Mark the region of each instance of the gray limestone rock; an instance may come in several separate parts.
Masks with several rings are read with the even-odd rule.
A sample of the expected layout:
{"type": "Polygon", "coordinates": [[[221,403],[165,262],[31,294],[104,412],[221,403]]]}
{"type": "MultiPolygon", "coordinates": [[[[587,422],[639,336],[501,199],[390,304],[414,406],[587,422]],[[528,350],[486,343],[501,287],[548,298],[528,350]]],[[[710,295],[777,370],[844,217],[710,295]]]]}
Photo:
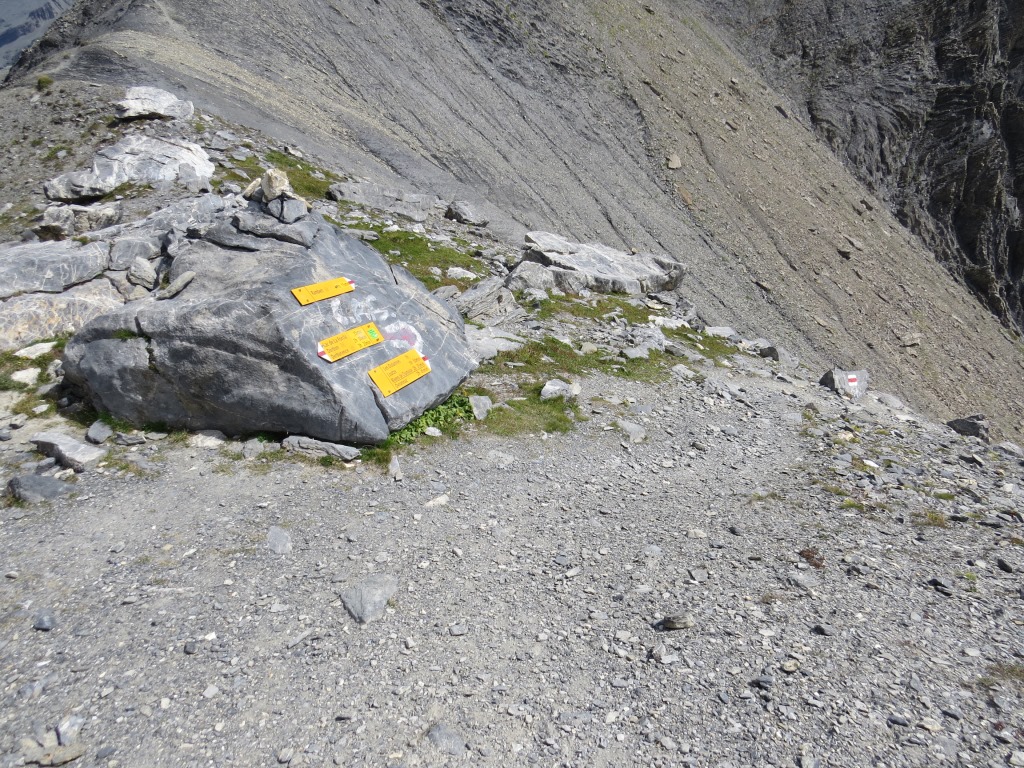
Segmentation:
{"type": "Polygon", "coordinates": [[[113,270],[128,270],[137,258],[149,260],[160,255],[160,245],[154,238],[124,237],[114,241],[110,249],[110,257],[108,269],[113,270]]]}
{"type": "Polygon", "coordinates": [[[478,212],[472,204],[466,201],[454,201],[448,205],[445,215],[446,218],[471,226],[485,227],[490,221],[478,212]]]}
{"type": "Polygon", "coordinates": [[[298,221],[307,215],[307,206],[305,201],[292,197],[278,197],[270,201],[267,205],[267,211],[283,224],[291,224],[298,221]]]}
{"type": "Polygon", "coordinates": [[[866,370],[847,371],[835,368],[826,372],[821,378],[818,383],[828,388],[842,396],[857,400],[867,392],[869,381],[869,376],[866,370]]]}
{"type": "Polygon", "coordinates": [[[8,490],[13,497],[23,502],[31,504],[51,500],[65,496],[72,492],[73,487],[67,483],[52,477],[37,475],[23,475],[11,479],[8,483],[8,490]]]}
{"type": "Polygon", "coordinates": [[[476,420],[484,420],[493,407],[493,403],[490,397],[484,396],[470,396],[469,400],[476,420]]]}
{"type": "Polygon", "coordinates": [[[285,530],[277,526],[273,526],[269,528],[267,536],[267,543],[268,547],[274,554],[283,555],[291,553],[292,549],[292,543],[290,534],[285,530]]]}
{"type": "Polygon", "coordinates": [[[501,277],[492,277],[479,282],[454,299],[455,306],[468,319],[490,326],[519,321],[527,316],[524,310],[517,303],[513,294],[505,286],[501,277]]]}
{"type": "Polygon", "coordinates": [[[174,279],[164,288],[154,293],[155,300],[165,300],[175,297],[187,288],[196,276],[195,271],[187,271],[180,274],[174,279]]]}
{"type": "Polygon", "coordinates": [[[466,740],[453,728],[443,723],[436,723],[427,731],[427,738],[440,751],[452,756],[465,756],[467,749],[466,740]]]}
{"type": "Polygon", "coordinates": [[[540,400],[548,400],[558,398],[569,400],[580,394],[581,389],[580,385],[576,383],[570,384],[557,378],[546,382],[541,391],[540,396],[540,400]]]}
{"type": "MultiPolygon", "coordinates": [[[[583,290],[636,295],[675,288],[684,273],[683,265],[669,258],[648,254],[632,254],[602,245],[576,243],[554,234],[543,232],[531,232],[525,236],[529,249],[524,256],[524,261],[534,261],[550,268],[557,287],[566,293],[577,294],[583,290]]],[[[531,286],[547,289],[541,285],[531,286]]]]}
{"type": "Polygon", "coordinates": [[[44,191],[51,200],[70,201],[97,199],[126,183],[151,184],[177,181],[181,166],[190,166],[197,177],[211,177],[216,169],[206,153],[200,146],[183,140],[160,138],[142,135],[129,135],[116,144],[98,151],[90,170],[65,173],[45,183],[44,191]]]}
{"type": "Polygon", "coordinates": [[[85,437],[88,442],[97,445],[102,444],[112,437],[114,432],[112,428],[102,421],[97,420],[90,425],[85,437]]]}
{"type": "Polygon", "coordinates": [[[390,266],[371,248],[344,236],[314,213],[307,216],[320,228],[310,248],[236,232],[229,211],[215,216],[203,237],[194,239],[175,257],[169,276],[172,282],[192,271],[196,274],[186,291],[169,300],[134,302],[93,322],[68,344],[65,354],[66,381],[80,388],[97,407],[134,423],[162,422],[181,429],[217,428],[229,433],[277,432],[353,444],[377,443],[427,409],[444,401],[475,367],[459,317],[401,268],[390,266]],[[368,372],[413,348],[428,359],[429,373],[385,397],[368,372]],[[318,341],[373,321],[385,340],[332,364],[317,356],[318,341]],[[300,307],[290,290],[338,277],[353,280],[355,291],[300,307]],[[211,233],[228,230],[261,243],[262,250],[250,253],[221,247],[211,233]]]}
{"type": "Polygon", "coordinates": [[[423,222],[440,202],[439,198],[370,182],[342,182],[330,186],[327,196],[336,201],[348,200],[368,207],[400,214],[416,222],[423,222]]]}
{"type": "Polygon", "coordinates": [[[122,297],[108,280],[102,279],[75,286],[61,294],[35,293],[12,297],[0,303],[0,351],[15,349],[38,340],[76,331],[94,318],[112,311],[124,305],[122,297]]]}
{"type": "Polygon", "coordinates": [[[300,453],[314,457],[331,456],[346,461],[351,461],[359,457],[360,453],[359,449],[349,446],[336,443],[332,443],[301,436],[289,436],[280,444],[285,451],[300,453]]]}
{"type": "Polygon", "coordinates": [[[122,120],[129,120],[143,118],[157,118],[188,119],[194,114],[194,108],[192,102],[178,99],[175,95],[161,89],[153,87],[131,87],[127,89],[125,99],[115,104],[116,116],[122,120]]]}
{"type": "Polygon", "coordinates": [[[127,280],[134,285],[140,286],[148,290],[152,290],[156,284],[158,279],[156,271],[152,264],[148,260],[141,258],[136,258],[129,269],[127,275],[127,280]]]}
{"type": "Polygon", "coordinates": [[[558,289],[554,274],[550,269],[535,261],[523,261],[506,277],[505,282],[506,287],[515,292],[540,291],[547,293],[558,289]]]}
{"type": "Polygon", "coordinates": [[[99,276],[107,267],[110,247],[102,241],[83,245],[76,242],[42,243],[21,244],[0,248],[0,299],[27,293],[58,293],[99,276]]]}
{"type": "Polygon", "coordinates": [[[628,438],[630,443],[641,443],[647,436],[646,430],[640,425],[626,420],[618,419],[616,424],[628,438]]]}
{"type": "Polygon", "coordinates": [[[339,594],[347,611],[359,623],[364,624],[381,618],[385,613],[388,601],[396,594],[399,585],[397,578],[391,575],[381,574],[375,574],[368,577],[359,583],[344,590],[339,594]]]}
{"type": "Polygon", "coordinates": [[[501,351],[512,351],[521,347],[527,340],[509,331],[505,331],[492,327],[479,328],[472,326],[467,326],[465,330],[467,339],[475,359],[481,361],[492,359],[501,351]]]}
{"type": "Polygon", "coordinates": [[[64,434],[53,432],[41,432],[32,436],[30,440],[42,454],[55,458],[63,466],[73,469],[77,472],[81,472],[93,466],[107,455],[107,450],[94,445],[90,445],[64,434]]]}

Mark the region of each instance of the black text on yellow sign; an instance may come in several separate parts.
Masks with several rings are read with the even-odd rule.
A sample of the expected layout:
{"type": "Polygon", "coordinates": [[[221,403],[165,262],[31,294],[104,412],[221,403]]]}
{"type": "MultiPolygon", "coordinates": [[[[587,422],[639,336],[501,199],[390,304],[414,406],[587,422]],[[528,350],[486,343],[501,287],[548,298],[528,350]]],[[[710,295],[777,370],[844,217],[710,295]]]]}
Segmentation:
{"type": "Polygon", "coordinates": [[[383,340],[383,336],[374,323],[369,323],[362,326],[356,327],[318,342],[317,349],[318,356],[330,363],[335,362],[361,350],[379,343],[383,340]]]}
{"type": "Polygon", "coordinates": [[[431,368],[428,361],[415,348],[410,350],[369,371],[369,375],[384,396],[387,397],[431,372],[431,368]]]}
{"type": "Polygon", "coordinates": [[[339,296],[354,290],[355,283],[345,277],[341,277],[293,289],[291,291],[300,304],[304,306],[319,301],[339,296]]]}

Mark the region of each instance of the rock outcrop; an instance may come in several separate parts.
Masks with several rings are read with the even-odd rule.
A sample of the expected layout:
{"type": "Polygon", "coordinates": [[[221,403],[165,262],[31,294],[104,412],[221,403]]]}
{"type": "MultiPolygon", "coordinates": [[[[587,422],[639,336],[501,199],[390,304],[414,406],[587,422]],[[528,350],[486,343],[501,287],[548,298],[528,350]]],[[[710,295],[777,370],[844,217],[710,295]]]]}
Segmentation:
{"type": "Polygon", "coordinates": [[[1024,321],[1024,229],[1019,202],[1024,191],[1024,7],[1010,0],[971,4],[922,0],[885,4],[853,4],[831,0],[812,4],[770,0],[710,0],[707,4],[735,30],[734,40],[761,68],[772,82],[806,108],[806,117],[835,152],[875,191],[891,204],[902,221],[923,238],[996,314],[1021,326],[1024,321]]]}
{"type": "Polygon", "coordinates": [[[65,359],[66,380],[81,389],[98,408],[135,423],[156,422],[192,429],[216,429],[232,434],[263,431],[304,435],[329,441],[362,444],[377,443],[427,409],[445,400],[475,367],[458,313],[432,295],[402,268],[389,265],[378,253],[312,213],[289,225],[267,213],[272,206],[235,197],[226,202],[208,196],[186,210],[154,216],[130,232],[133,239],[162,238],[173,260],[165,275],[172,284],[193,275],[174,297],[149,296],[93,320],[67,344],[65,359]],[[368,372],[414,349],[428,361],[429,372],[392,393],[383,391],[368,372]],[[373,322],[381,340],[332,363],[318,353],[322,341],[373,322]],[[353,282],[355,289],[301,306],[291,290],[341,278],[353,282]],[[177,221],[165,232],[159,227],[177,221]]]}

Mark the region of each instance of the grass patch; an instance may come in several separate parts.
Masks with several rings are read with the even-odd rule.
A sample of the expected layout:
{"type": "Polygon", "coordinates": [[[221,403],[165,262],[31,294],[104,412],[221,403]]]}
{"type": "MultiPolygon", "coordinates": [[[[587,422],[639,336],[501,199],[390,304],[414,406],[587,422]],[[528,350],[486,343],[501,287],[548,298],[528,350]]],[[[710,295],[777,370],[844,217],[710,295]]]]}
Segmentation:
{"type": "Polygon", "coordinates": [[[448,267],[459,267],[481,275],[489,274],[487,268],[481,260],[449,246],[436,243],[424,236],[404,231],[385,232],[383,226],[378,225],[372,228],[379,234],[379,239],[368,243],[382,254],[388,261],[401,264],[430,290],[446,285],[453,285],[464,291],[471,283],[466,281],[449,278],[445,274],[448,267]],[[442,273],[441,278],[431,272],[431,268],[438,268],[442,273]],[[392,251],[401,252],[398,256],[392,255],[392,251]]]}
{"type": "Polygon", "coordinates": [[[300,160],[294,156],[281,152],[272,150],[266,152],[263,161],[255,153],[240,161],[233,161],[234,168],[224,170],[224,180],[238,182],[244,186],[254,179],[262,177],[265,170],[275,167],[286,172],[292,187],[296,194],[308,200],[324,199],[330,186],[340,180],[337,175],[300,160]]]}
{"type": "Polygon", "coordinates": [[[865,505],[862,503],[849,498],[845,498],[840,505],[840,509],[855,509],[862,512],[865,510],[865,505]]]}
{"type": "Polygon", "coordinates": [[[36,86],[37,91],[44,92],[48,90],[54,83],[54,80],[51,76],[45,75],[37,77],[36,86]]]}
{"type": "Polygon", "coordinates": [[[948,521],[944,513],[935,510],[929,510],[923,513],[918,513],[915,517],[914,522],[922,526],[944,528],[948,527],[948,521]]]}
{"type": "Polygon", "coordinates": [[[823,490],[824,490],[837,496],[844,497],[848,497],[849,493],[844,489],[838,486],[826,484],[822,486],[823,490]]]}
{"type": "Polygon", "coordinates": [[[695,349],[700,354],[716,363],[720,363],[738,353],[739,349],[725,339],[684,327],[676,329],[663,329],[665,336],[671,340],[687,344],[695,349]]]}
{"type": "Polygon", "coordinates": [[[986,688],[1001,684],[1006,684],[1020,688],[1024,688],[1024,664],[1014,663],[998,663],[988,667],[988,675],[979,680],[979,684],[986,688]]]}
{"type": "Polygon", "coordinates": [[[575,401],[567,402],[561,398],[554,398],[546,401],[539,398],[543,384],[537,383],[529,387],[528,394],[524,398],[511,400],[491,410],[483,424],[488,431],[501,436],[510,436],[541,433],[562,433],[570,431],[579,418],[579,409],[575,401]]]}
{"type": "Polygon", "coordinates": [[[499,353],[493,360],[482,365],[479,370],[486,374],[506,373],[510,362],[518,372],[542,378],[577,376],[593,373],[603,373],[629,379],[654,383],[667,380],[670,363],[676,360],[665,354],[653,350],[647,358],[630,359],[611,356],[600,352],[583,355],[576,352],[573,348],[553,337],[546,337],[538,341],[531,341],[517,350],[499,353]]]}
{"type": "Polygon", "coordinates": [[[125,182],[99,198],[99,202],[113,202],[119,198],[130,197],[135,197],[141,192],[151,189],[151,185],[140,185],[133,182],[125,182]]]}
{"type": "Polygon", "coordinates": [[[955,494],[950,492],[941,491],[939,492],[935,492],[932,494],[933,498],[947,501],[951,501],[955,499],[955,494]]]}
{"type": "Polygon", "coordinates": [[[643,324],[649,322],[650,315],[656,311],[644,306],[637,306],[628,296],[612,295],[586,299],[568,296],[553,296],[539,304],[536,316],[540,319],[548,319],[558,316],[568,316],[591,320],[612,319],[616,317],[622,317],[632,324],[643,324]]]}

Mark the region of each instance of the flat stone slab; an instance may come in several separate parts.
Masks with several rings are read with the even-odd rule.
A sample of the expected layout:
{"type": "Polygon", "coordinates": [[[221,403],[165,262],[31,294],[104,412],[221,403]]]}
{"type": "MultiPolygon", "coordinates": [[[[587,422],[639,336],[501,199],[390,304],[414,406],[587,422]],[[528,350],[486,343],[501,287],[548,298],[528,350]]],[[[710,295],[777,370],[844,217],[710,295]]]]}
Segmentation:
{"type": "Polygon", "coordinates": [[[216,169],[204,149],[188,141],[139,135],[133,135],[124,138],[115,145],[102,149],[97,153],[91,169],[63,174],[45,183],[44,190],[49,199],[69,202],[99,198],[125,183],[150,184],[178,180],[184,166],[189,166],[188,177],[210,178],[216,169]]]}
{"type": "Polygon", "coordinates": [[[505,351],[513,351],[520,348],[527,341],[523,337],[511,332],[492,327],[478,328],[474,326],[467,326],[465,330],[467,339],[475,359],[482,362],[493,358],[499,353],[505,351]]]}
{"type": "Polygon", "coordinates": [[[161,89],[153,87],[132,87],[127,89],[126,98],[115,104],[116,116],[123,120],[146,118],[159,118],[186,119],[194,115],[194,107],[192,102],[179,99],[173,94],[161,89]]]}
{"type": "Polygon", "coordinates": [[[301,453],[312,456],[331,456],[346,461],[351,461],[359,457],[361,452],[358,448],[340,444],[327,442],[303,436],[289,436],[280,444],[285,451],[301,453]]]}
{"type": "Polygon", "coordinates": [[[0,247],[0,300],[21,294],[42,292],[55,293],[62,292],[73,286],[97,278],[107,267],[109,256],[109,246],[102,241],[83,245],[74,241],[17,244],[12,247],[0,247]]]}
{"type": "Polygon", "coordinates": [[[94,318],[118,309],[124,304],[124,299],[107,279],[100,278],[71,288],[65,292],[57,294],[35,293],[16,296],[0,302],[0,351],[12,350],[39,340],[77,331],[94,318]]]}
{"type": "Polygon", "coordinates": [[[331,186],[328,192],[330,198],[338,201],[345,200],[357,203],[367,207],[397,213],[417,222],[425,222],[428,216],[441,202],[438,197],[413,192],[395,187],[390,187],[372,182],[341,182],[331,186]]]}
{"type": "Polygon", "coordinates": [[[71,493],[75,489],[71,485],[52,477],[36,475],[23,475],[11,479],[8,483],[8,490],[14,498],[26,503],[37,503],[51,500],[65,496],[71,493]]]}
{"type": "Polygon", "coordinates": [[[61,464],[77,472],[81,472],[95,465],[107,455],[107,450],[78,440],[64,434],[53,432],[42,432],[34,435],[29,439],[42,454],[55,458],[61,464]]]}
{"type": "Polygon", "coordinates": [[[388,600],[397,592],[399,584],[397,578],[391,575],[375,574],[368,577],[361,582],[342,591],[340,597],[351,617],[361,624],[376,620],[382,617],[386,610],[388,600]]]}
{"type": "Polygon", "coordinates": [[[651,254],[632,254],[599,244],[583,244],[574,242],[555,234],[537,231],[526,234],[526,242],[529,248],[524,255],[524,260],[539,263],[549,268],[558,288],[566,293],[577,294],[584,290],[612,293],[640,294],[674,289],[684,273],[684,265],[670,258],[651,254]]]}

